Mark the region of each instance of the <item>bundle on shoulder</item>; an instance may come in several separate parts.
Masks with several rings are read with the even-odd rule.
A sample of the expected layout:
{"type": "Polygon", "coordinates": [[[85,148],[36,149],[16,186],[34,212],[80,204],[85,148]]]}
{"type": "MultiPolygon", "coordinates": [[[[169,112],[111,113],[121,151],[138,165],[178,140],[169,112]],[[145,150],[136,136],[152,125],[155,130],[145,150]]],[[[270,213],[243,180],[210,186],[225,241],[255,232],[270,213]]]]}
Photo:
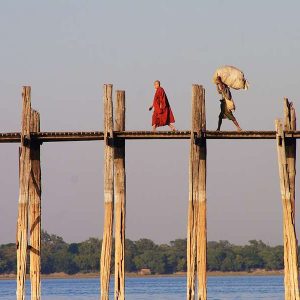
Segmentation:
{"type": "Polygon", "coordinates": [[[249,84],[247,80],[246,80],[243,72],[237,68],[233,66],[224,66],[219,68],[215,71],[215,72],[213,76],[213,83],[217,84],[216,83],[217,76],[218,77],[220,77],[223,83],[224,83],[231,88],[238,90],[241,89],[247,90],[249,88],[249,84]]]}

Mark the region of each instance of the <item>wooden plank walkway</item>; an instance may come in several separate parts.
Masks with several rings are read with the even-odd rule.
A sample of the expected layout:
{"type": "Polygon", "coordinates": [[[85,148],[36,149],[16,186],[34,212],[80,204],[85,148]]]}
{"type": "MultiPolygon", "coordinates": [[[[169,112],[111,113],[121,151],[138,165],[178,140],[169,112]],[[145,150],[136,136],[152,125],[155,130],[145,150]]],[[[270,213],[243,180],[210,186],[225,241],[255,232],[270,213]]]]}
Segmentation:
{"type": "MultiPolygon", "coordinates": [[[[31,139],[36,141],[45,142],[77,141],[83,141],[104,140],[104,133],[101,131],[88,131],[80,132],[74,131],[70,132],[49,132],[31,133],[31,139]]],[[[191,131],[179,131],[175,132],[167,131],[159,131],[155,132],[149,131],[126,131],[120,132],[114,131],[114,137],[128,140],[149,139],[190,139],[191,131]]],[[[234,131],[206,131],[205,134],[207,139],[276,139],[276,131],[244,131],[240,132],[234,131]]],[[[20,132],[14,132],[12,133],[0,133],[0,143],[20,143],[20,132]]],[[[300,138],[300,131],[286,131],[285,134],[286,138],[300,138]]]]}

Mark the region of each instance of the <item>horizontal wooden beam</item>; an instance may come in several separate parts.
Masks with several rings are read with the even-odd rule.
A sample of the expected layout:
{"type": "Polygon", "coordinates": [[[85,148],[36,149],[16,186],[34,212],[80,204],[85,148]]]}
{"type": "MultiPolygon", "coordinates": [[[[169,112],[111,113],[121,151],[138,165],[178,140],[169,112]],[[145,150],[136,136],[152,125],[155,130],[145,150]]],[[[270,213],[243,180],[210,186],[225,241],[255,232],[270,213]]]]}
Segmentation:
{"type": "Polygon", "coordinates": [[[1,133],[0,136],[0,143],[20,143],[21,137],[20,138],[20,133],[1,133]]]}
{"type": "MultiPolygon", "coordinates": [[[[32,133],[30,137],[32,140],[43,143],[44,142],[78,141],[83,141],[104,140],[104,133],[101,131],[94,131],[78,132],[74,132],[48,132],[32,133]]],[[[125,131],[121,132],[113,131],[113,138],[120,138],[129,140],[148,139],[190,139],[191,133],[190,131],[179,131],[175,132],[167,131],[159,131],[155,132],[149,131],[125,131]]],[[[276,135],[275,131],[244,131],[240,132],[234,131],[206,131],[205,135],[207,139],[276,139],[276,135]]],[[[16,132],[12,133],[0,133],[0,143],[20,143],[21,137],[20,132],[16,132]]],[[[300,137],[300,131],[285,131],[285,137],[299,139],[300,137]]]]}
{"type": "MultiPolygon", "coordinates": [[[[191,139],[191,131],[176,131],[178,132],[166,131],[155,132],[147,131],[127,131],[123,132],[115,132],[113,137],[128,139],[191,139]]],[[[207,139],[275,139],[276,135],[275,131],[245,131],[241,132],[233,131],[207,131],[204,133],[207,139]]],[[[300,131],[296,136],[293,131],[293,137],[300,138],[300,131]]],[[[288,133],[286,136],[288,137],[288,133]]]]}

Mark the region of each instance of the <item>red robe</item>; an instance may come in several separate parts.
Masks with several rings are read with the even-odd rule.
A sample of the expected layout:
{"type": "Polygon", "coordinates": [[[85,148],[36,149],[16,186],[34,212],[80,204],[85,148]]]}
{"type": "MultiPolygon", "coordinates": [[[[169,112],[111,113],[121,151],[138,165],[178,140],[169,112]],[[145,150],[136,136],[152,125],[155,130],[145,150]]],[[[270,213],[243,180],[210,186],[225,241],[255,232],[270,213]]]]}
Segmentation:
{"type": "Polygon", "coordinates": [[[163,88],[162,87],[158,87],[155,94],[153,102],[154,111],[152,117],[152,126],[155,125],[158,127],[168,125],[175,122],[174,116],[170,107],[167,96],[163,88]]]}

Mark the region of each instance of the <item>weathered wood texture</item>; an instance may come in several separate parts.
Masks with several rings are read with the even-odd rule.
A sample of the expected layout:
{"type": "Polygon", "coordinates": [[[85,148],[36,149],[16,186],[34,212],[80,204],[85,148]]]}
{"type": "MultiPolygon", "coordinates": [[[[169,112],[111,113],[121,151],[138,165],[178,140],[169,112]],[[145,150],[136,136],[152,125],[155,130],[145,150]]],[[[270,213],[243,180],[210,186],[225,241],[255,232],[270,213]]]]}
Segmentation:
{"type": "Polygon", "coordinates": [[[192,123],[190,151],[189,176],[189,195],[188,218],[187,247],[187,300],[195,299],[195,280],[196,270],[197,268],[198,288],[198,295],[197,299],[206,299],[206,140],[203,132],[206,126],[205,114],[204,91],[203,87],[198,85],[193,85],[192,90],[192,123]]]}
{"type": "Polygon", "coordinates": [[[206,155],[207,157],[206,139],[204,133],[206,129],[205,101],[205,92],[204,88],[200,85],[199,94],[199,99],[201,108],[200,121],[201,138],[197,142],[199,149],[199,158],[197,156],[197,160],[199,159],[199,166],[198,164],[199,168],[194,175],[199,176],[198,181],[197,191],[195,191],[195,199],[194,199],[197,203],[196,207],[197,219],[196,235],[197,241],[197,269],[198,291],[198,300],[207,300],[207,290],[206,286],[207,282],[207,222],[206,210],[207,212],[206,203],[206,155]]]}
{"type": "MultiPolygon", "coordinates": [[[[296,139],[285,140],[285,151],[287,166],[288,178],[290,195],[291,209],[291,215],[294,228],[295,226],[295,189],[296,167],[296,139]]],[[[284,252],[285,274],[285,294],[287,299],[294,299],[292,289],[287,287],[294,284],[293,279],[292,269],[289,268],[289,262],[294,260],[290,257],[294,251],[298,252],[298,247],[295,249],[289,249],[290,245],[287,241],[289,238],[289,233],[285,231],[288,229],[285,225],[283,229],[284,241],[284,252]]],[[[284,130],[288,131],[292,130],[296,130],[296,117],[295,110],[292,103],[285,98],[284,101],[284,130]]],[[[298,253],[297,253],[295,262],[298,267],[298,253]]],[[[297,287],[299,284],[297,279],[297,281],[297,287]]]]}
{"type": "Polygon", "coordinates": [[[22,112],[21,135],[21,146],[19,170],[19,192],[18,209],[17,232],[17,292],[16,290],[17,300],[21,300],[25,299],[25,280],[26,272],[27,252],[28,230],[28,214],[29,192],[29,183],[31,167],[30,154],[30,142],[28,139],[30,136],[31,102],[31,88],[27,86],[23,87],[22,96],[23,107],[22,112]]]}
{"type": "Polygon", "coordinates": [[[104,149],[104,219],[103,238],[101,255],[100,266],[100,270],[101,274],[100,278],[101,284],[101,300],[109,300],[109,288],[111,269],[112,240],[113,236],[114,193],[114,149],[112,144],[113,132],[113,113],[112,90],[112,85],[108,84],[103,87],[104,93],[103,99],[104,103],[104,136],[105,140],[104,149]]]}
{"type": "MultiPolygon", "coordinates": [[[[295,219],[295,189],[296,167],[296,139],[290,139],[285,142],[286,148],[285,146],[286,151],[288,167],[288,172],[290,184],[291,196],[292,210],[294,221],[295,219]]],[[[296,129],[296,116],[292,101],[290,103],[286,97],[284,100],[284,130],[287,131],[295,131],[296,129]]]]}
{"type": "MultiPolygon", "coordinates": [[[[29,212],[30,244],[30,269],[31,291],[31,300],[41,300],[41,178],[40,155],[40,143],[31,141],[30,145],[30,149],[31,169],[29,183],[29,212]]],[[[31,132],[40,132],[40,117],[38,112],[32,110],[31,115],[31,132]]]]}
{"type": "Polygon", "coordinates": [[[196,216],[195,212],[194,189],[194,177],[195,159],[195,155],[199,149],[196,144],[195,140],[195,136],[194,131],[199,136],[201,128],[200,125],[200,116],[201,112],[200,101],[197,101],[197,93],[199,86],[193,84],[192,89],[192,126],[190,138],[190,149],[189,172],[189,192],[188,215],[187,242],[187,300],[195,300],[195,282],[196,260],[196,216]]]}
{"type": "Polygon", "coordinates": [[[288,166],[286,148],[286,143],[284,135],[282,121],[276,120],[275,127],[276,125],[277,139],[277,149],[279,169],[280,185],[283,210],[283,228],[284,250],[285,280],[284,278],[285,286],[285,300],[299,300],[298,257],[298,253],[297,249],[298,245],[296,234],[294,219],[291,188],[288,166]]]}
{"type": "MultiPolygon", "coordinates": [[[[114,155],[114,171],[115,193],[115,300],[125,300],[125,227],[126,205],[126,184],[125,161],[125,139],[118,139],[115,144],[114,155]]],[[[125,131],[125,91],[117,91],[116,94],[115,121],[115,131],[125,131]]]]}

